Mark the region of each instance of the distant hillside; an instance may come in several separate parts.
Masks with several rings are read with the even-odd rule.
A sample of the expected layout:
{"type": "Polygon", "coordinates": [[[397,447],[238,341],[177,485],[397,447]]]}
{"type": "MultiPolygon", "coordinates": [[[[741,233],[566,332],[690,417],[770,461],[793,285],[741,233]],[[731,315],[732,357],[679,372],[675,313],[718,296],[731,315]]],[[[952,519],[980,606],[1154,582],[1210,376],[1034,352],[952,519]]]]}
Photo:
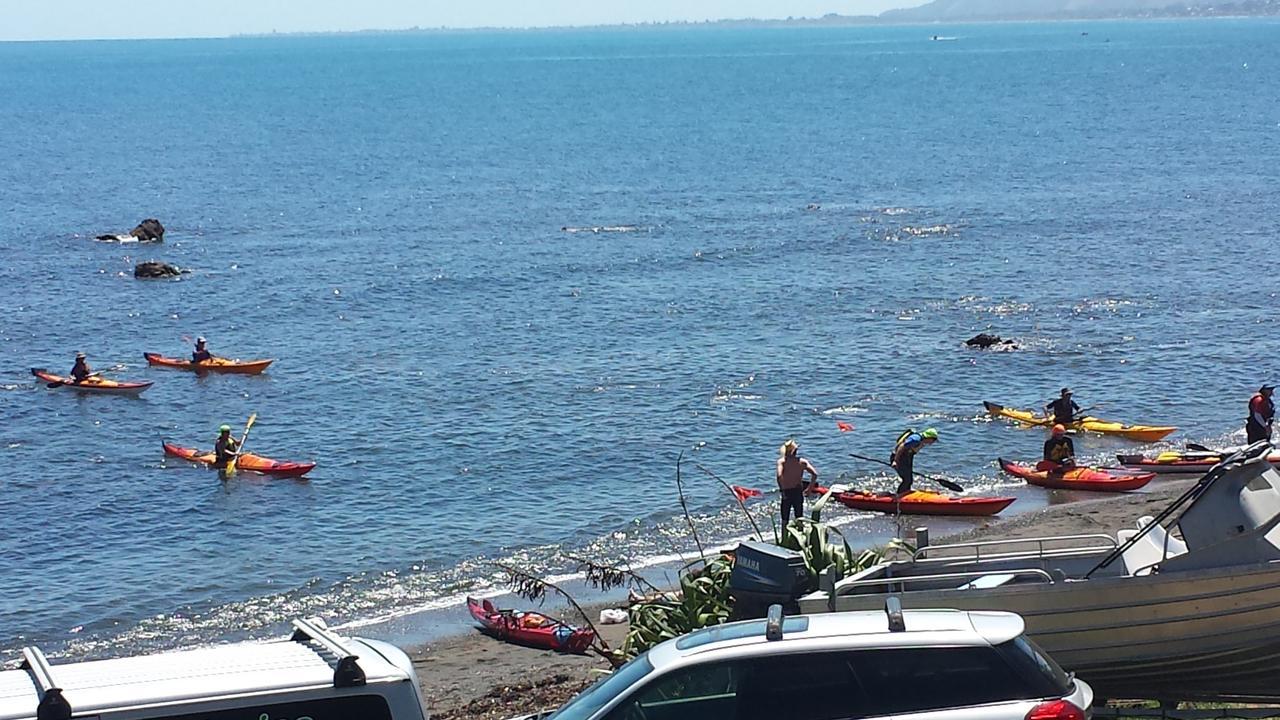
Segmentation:
{"type": "Polygon", "coordinates": [[[888,11],[879,16],[881,20],[889,22],[940,22],[990,20],[1014,20],[1127,17],[1183,17],[1249,15],[1280,15],[1280,0],[1227,0],[1221,3],[1208,0],[1185,0],[1178,2],[1167,0],[934,0],[922,6],[888,11]]]}

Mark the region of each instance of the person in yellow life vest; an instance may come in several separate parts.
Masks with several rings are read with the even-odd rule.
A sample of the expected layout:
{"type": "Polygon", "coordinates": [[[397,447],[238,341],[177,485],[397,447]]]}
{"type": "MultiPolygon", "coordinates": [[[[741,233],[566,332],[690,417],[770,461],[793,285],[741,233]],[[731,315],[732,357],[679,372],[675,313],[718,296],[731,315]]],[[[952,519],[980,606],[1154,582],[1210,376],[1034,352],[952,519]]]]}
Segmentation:
{"type": "Polygon", "coordinates": [[[1054,467],[1073,467],[1075,463],[1073,441],[1067,436],[1065,426],[1061,424],[1055,424],[1052,429],[1051,437],[1045,441],[1043,448],[1043,464],[1050,464],[1054,467]]]}
{"type": "Polygon", "coordinates": [[[214,467],[221,469],[225,469],[232,458],[238,457],[239,443],[231,434],[231,427],[225,424],[220,426],[219,430],[219,434],[214,447],[215,458],[214,467]]]}
{"type": "Polygon", "coordinates": [[[900,498],[910,492],[914,478],[913,464],[915,455],[926,446],[932,444],[938,440],[938,431],[934,428],[928,428],[918,433],[913,430],[907,430],[899,436],[892,453],[890,463],[895,469],[901,481],[894,493],[895,497],[900,498]]]}

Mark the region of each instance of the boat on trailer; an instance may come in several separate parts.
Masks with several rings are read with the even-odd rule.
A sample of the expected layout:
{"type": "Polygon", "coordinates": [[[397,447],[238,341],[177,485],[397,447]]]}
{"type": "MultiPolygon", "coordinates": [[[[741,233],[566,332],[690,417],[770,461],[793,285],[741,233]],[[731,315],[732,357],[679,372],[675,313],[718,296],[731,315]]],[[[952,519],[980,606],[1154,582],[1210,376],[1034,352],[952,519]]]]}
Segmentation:
{"type": "Polygon", "coordinates": [[[1280,661],[1280,473],[1266,461],[1272,448],[1263,441],[1223,459],[1158,516],[1138,519],[1137,526],[1117,533],[946,544],[920,547],[909,559],[881,563],[842,580],[825,579],[819,591],[801,597],[800,609],[807,613],[881,608],[888,596],[898,596],[904,607],[1012,611],[1024,617],[1028,635],[1064,666],[1090,683],[1101,697],[1188,700],[1278,701],[1280,690],[1274,670],[1280,661]]]}

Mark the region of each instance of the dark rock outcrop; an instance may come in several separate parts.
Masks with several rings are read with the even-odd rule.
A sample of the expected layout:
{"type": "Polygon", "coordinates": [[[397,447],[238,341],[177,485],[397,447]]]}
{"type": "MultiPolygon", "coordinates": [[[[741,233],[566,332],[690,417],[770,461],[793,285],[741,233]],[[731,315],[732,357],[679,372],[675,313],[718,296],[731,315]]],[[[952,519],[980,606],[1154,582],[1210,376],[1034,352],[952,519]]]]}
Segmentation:
{"type": "Polygon", "coordinates": [[[139,242],[162,242],[165,230],[162,224],[157,219],[149,218],[140,222],[129,234],[133,237],[138,238],[139,242]]]}
{"type": "Polygon", "coordinates": [[[179,277],[183,272],[181,269],[175,266],[156,261],[149,261],[140,263],[135,266],[134,273],[134,278],[150,279],[179,277]]]}
{"type": "Polygon", "coordinates": [[[1013,340],[1003,339],[997,335],[986,333],[981,333],[965,341],[965,344],[970,347],[976,347],[980,349],[987,349],[996,346],[1008,347],[1011,349],[1017,348],[1013,340]]]}

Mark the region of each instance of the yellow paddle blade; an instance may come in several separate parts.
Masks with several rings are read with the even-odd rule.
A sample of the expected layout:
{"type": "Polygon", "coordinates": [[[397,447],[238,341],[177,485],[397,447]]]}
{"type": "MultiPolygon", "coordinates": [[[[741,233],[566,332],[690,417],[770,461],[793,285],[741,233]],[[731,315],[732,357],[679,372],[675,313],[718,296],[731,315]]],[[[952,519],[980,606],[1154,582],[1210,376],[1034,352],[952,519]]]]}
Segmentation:
{"type": "MultiPolygon", "coordinates": [[[[257,415],[255,411],[248,419],[240,442],[237,447],[237,454],[243,451],[243,448],[250,430],[256,421],[257,415]]],[[[228,462],[226,469],[227,475],[233,475],[236,470],[236,463],[237,457],[233,456],[228,462]]]]}

